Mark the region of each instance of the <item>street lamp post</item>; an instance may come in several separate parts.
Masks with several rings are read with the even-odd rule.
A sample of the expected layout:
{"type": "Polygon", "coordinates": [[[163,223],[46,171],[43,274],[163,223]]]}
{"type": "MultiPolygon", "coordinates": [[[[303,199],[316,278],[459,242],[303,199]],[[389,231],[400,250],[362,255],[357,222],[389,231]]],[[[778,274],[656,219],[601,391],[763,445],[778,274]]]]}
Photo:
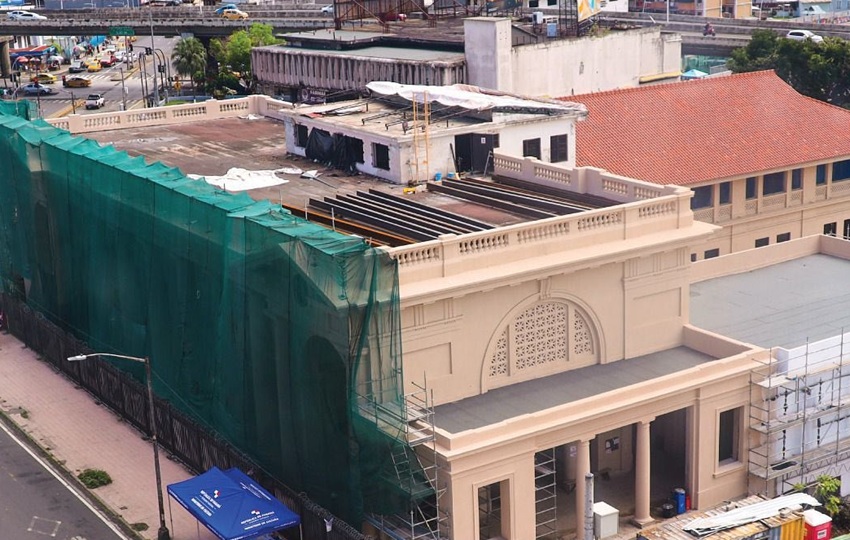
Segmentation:
{"type": "Polygon", "coordinates": [[[89,354],[68,357],[67,360],[71,362],[82,361],[92,357],[109,357],[129,360],[137,362],[144,363],[145,367],[149,412],[151,436],[154,454],[155,476],[158,503],[159,519],[159,528],[157,536],[157,540],[170,540],[170,533],[166,525],[162,489],[161,472],[158,449],[158,442],[154,408],[154,398],[152,386],[152,376],[151,365],[149,357],[138,357],[108,353],[93,353],[89,354]]]}

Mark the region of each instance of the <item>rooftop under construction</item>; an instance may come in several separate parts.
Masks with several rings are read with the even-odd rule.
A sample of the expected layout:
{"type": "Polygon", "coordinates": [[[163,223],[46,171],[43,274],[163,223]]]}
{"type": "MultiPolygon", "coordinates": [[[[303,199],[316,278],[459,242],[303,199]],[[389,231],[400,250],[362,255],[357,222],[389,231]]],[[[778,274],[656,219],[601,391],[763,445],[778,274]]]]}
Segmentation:
{"type": "Polygon", "coordinates": [[[369,239],[375,244],[396,246],[434,239],[443,234],[459,234],[610,206],[617,203],[599,196],[529,187],[510,179],[460,178],[431,182],[423,189],[411,190],[364,175],[347,175],[297,156],[285,155],[281,123],[269,118],[234,118],[168,126],[136,128],[91,133],[89,137],[134,155],[139,155],[178,168],[186,174],[222,176],[232,167],[244,166],[250,158],[251,169],[277,170],[283,168],[319,171],[316,177],[280,173],[281,185],[247,190],[251,198],[280,204],[294,214],[335,229],[369,239]],[[248,130],[253,134],[250,138],[241,136],[248,130]]]}

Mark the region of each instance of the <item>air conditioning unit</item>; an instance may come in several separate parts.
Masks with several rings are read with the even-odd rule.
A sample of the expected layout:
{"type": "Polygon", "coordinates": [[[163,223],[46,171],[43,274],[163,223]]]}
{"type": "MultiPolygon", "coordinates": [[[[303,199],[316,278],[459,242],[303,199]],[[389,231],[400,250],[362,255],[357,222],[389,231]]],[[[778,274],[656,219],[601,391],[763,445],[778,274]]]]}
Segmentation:
{"type": "Polygon", "coordinates": [[[532,23],[536,25],[538,25],[543,24],[544,16],[543,12],[539,11],[534,11],[536,12],[532,12],[532,23]]]}

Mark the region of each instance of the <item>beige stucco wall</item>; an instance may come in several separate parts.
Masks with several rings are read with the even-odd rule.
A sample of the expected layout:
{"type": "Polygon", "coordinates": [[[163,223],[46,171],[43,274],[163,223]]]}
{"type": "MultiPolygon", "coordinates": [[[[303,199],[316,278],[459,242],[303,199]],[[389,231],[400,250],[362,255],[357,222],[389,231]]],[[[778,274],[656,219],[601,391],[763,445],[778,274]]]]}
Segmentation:
{"type": "Polygon", "coordinates": [[[777,243],[777,235],[789,233],[791,239],[823,234],[825,224],[835,223],[837,236],[842,236],[845,220],[850,220],[850,181],[831,182],[831,163],[825,163],[827,182],[822,185],[816,185],[816,171],[818,163],[799,166],[802,171],[802,189],[790,190],[791,171],[787,170],[786,193],[763,196],[761,186],[763,175],[757,175],[758,197],[746,200],[746,178],[731,178],[731,202],[720,206],[717,196],[719,181],[702,184],[716,186],[713,207],[697,209],[694,213],[696,219],[722,226],[714,235],[693,246],[691,251],[697,260],[704,259],[706,250],[719,249],[720,255],[753,249],[757,239],[767,238],[770,245],[777,243]]]}

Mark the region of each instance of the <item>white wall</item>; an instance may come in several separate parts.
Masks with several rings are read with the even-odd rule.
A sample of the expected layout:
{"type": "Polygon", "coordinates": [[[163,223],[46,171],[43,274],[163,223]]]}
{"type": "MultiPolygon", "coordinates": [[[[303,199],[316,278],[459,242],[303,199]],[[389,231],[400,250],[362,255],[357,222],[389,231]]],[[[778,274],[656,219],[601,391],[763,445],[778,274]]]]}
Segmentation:
{"type": "Polygon", "coordinates": [[[472,18],[465,21],[466,56],[468,83],[523,95],[557,97],[638,86],[640,77],[657,75],[680,70],[681,37],[674,34],[662,35],[659,28],[644,28],[621,32],[611,32],[597,37],[571,38],[545,41],[537,44],[518,46],[509,50],[509,69],[505,64],[505,50],[510,48],[510,41],[506,45],[496,30],[485,31],[487,25],[500,28],[508,20],[495,18],[472,18]]]}
{"type": "MultiPolygon", "coordinates": [[[[514,119],[508,125],[500,121],[467,126],[431,133],[430,145],[426,154],[424,140],[420,141],[418,154],[414,150],[413,135],[386,135],[364,128],[358,128],[335,123],[331,120],[312,119],[299,115],[296,122],[309,128],[318,127],[332,134],[339,133],[363,140],[364,162],[356,165],[359,171],[399,184],[406,184],[412,181],[432,180],[438,171],[444,175],[454,171],[451,146],[455,144],[455,136],[469,133],[500,134],[500,145],[496,151],[521,157],[523,140],[541,138],[541,161],[549,162],[551,154],[550,136],[568,134],[569,154],[569,160],[561,163],[566,166],[575,167],[575,119],[571,117],[551,117],[543,115],[526,116],[527,120],[519,122],[514,119]],[[372,165],[372,143],[380,143],[389,147],[390,170],[378,169],[372,165]],[[416,163],[418,159],[420,172],[416,177],[416,163]]],[[[295,119],[284,114],[286,148],[289,153],[304,156],[306,150],[295,145],[295,119]]]]}

